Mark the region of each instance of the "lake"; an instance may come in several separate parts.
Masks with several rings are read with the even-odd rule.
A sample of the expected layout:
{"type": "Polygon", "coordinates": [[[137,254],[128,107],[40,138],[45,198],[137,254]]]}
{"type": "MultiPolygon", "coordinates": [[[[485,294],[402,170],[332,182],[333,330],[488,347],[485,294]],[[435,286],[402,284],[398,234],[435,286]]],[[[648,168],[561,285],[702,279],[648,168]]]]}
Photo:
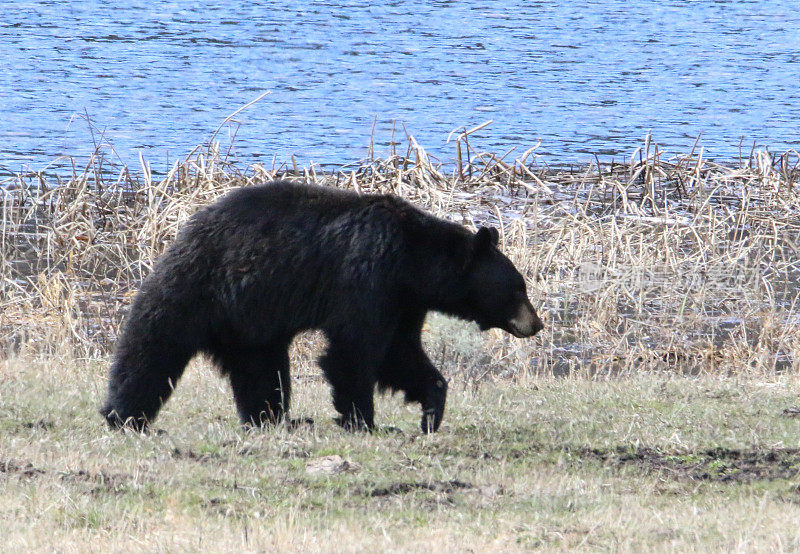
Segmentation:
{"type": "Polygon", "coordinates": [[[0,38],[0,174],[43,167],[59,155],[86,156],[92,149],[93,137],[81,114],[87,114],[125,162],[136,163],[140,152],[157,168],[184,155],[210,136],[227,115],[267,91],[271,93],[236,117],[239,126],[226,126],[218,136],[226,146],[236,131],[233,155],[246,162],[297,159],[298,163],[342,164],[365,157],[373,130],[376,154],[388,153],[394,125],[396,140],[404,137],[403,125],[431,154],[448,163],[454,159],[454,146],[445,142],[452,130],[494,121],[471,139],[483,149],[502,153],[513,146],[522,151],[542,141],[538,152],[551,164],[626,157],[649,131],[667,153],[688,152],[699,135],[708,155],[729,160],[749,152],[753,142],[776,151],[797,147],[800,112],[800,2],[602,0],[582,3],[555,1],[398,1],[377,3],[328,1],[259,3],[243,1],[122,2],[89,0],[80,2],[4,2],[0,38]]]}

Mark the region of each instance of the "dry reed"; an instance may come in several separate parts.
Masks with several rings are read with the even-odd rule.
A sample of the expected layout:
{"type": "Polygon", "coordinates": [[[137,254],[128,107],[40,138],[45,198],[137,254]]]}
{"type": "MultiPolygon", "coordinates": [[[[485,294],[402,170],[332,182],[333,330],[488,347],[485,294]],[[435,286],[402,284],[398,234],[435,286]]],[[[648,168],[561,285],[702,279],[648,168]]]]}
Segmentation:
{"type": "Polygon", "coordinates": [[[451,169],[434,162],[410,135],[406,154],[364,160],[335,172],[323,172],[314,167],[253,165],[245,170],[229,162],[217,144],[174,165],[159,179],[143,159],[138,169],[112,163],[102,143],[88,162],[65,179],[43,172],[16,175],[0,182],[0,353],[22,348],[45,351],[68,346],[82,356],[104,356],[113,346],[122,316],[138,284],[190,214],[233,188],[285,177],[366,193],[379,192],[400,195],[440,216],[471,226],[490,224],[500,228],[502,246],[529,281],[532,295],[548,326],[536,340],[521,341],[496,331],[480,345],[481,355],[458,356],[459,346],[436,340],[436,325],[430,326],[429,340],[450,372],[468,368],[474,375],[582,371],[593,375],[640,369],[672,369],[685,372],[798,369],[800,268],[798,264],[800,154],[793,151],[777,156],[761,150],[732,165],[715,163],[695,147],[690,154],[666,159],[648,136],[626,163],[594,164],[579,169],[547,168],[532,148],[518,156],[477,151],[468,144],[470,131],[454,139],[459,163],[451,169]]]}

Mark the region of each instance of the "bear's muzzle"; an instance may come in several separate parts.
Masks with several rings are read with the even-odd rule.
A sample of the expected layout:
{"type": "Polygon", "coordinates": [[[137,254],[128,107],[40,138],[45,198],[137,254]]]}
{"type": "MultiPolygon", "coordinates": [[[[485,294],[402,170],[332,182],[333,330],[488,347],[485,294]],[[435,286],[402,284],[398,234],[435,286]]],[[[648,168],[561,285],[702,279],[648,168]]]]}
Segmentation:
{"type": "Polygon", "coordinates": [[[530,302],[526,299],[519,307],[516,315],[508,322],[509,332],[517,338],[524,338],[533,336],[544,328],[544,325],[530,302]]]}

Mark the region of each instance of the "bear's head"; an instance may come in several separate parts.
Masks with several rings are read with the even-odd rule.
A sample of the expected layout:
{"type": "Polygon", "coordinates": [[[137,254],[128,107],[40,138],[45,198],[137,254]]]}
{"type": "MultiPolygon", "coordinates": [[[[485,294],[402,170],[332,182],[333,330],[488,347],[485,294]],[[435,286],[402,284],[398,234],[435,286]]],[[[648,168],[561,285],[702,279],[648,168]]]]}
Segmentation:
{"type": "Polygon", "coordinates": [[[481,227],[471,238],[470,252],[461,284],[463,294],[460,314],[478,323],[481,329],[500,328],[520,338],[533,336],[545,327],[528,298],[524,279],[512,263],[498,248],[499,232],[493,228],[481,227]]]}

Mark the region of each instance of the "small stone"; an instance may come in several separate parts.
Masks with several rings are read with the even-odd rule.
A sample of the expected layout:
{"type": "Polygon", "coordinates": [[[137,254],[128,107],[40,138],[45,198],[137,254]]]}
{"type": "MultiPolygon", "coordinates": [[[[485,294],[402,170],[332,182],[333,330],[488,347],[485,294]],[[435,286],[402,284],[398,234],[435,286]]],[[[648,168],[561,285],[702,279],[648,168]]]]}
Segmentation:
{"type": "Polygon", "coordinates": [[[783,410],[782,415],[788,417],[796,417],[800,416],[800,408],[796,407],[790,407],[783,410]]]}
{"type": "Polygon", "coordinates": [[[503,494],[504,492],[503,488],[498,485],[487,485],[479,487],[479,491],[481,495],[485,497],[492,498],[503,494]]]}
{"type": "Polygon", "coordinates": [[[338,455],[331,455],[309,460],[306,464],[306,473],[312,475],[331,475],[349,472],[357,472],[360,468],[360,464],[344,459],[338,455]]]}

